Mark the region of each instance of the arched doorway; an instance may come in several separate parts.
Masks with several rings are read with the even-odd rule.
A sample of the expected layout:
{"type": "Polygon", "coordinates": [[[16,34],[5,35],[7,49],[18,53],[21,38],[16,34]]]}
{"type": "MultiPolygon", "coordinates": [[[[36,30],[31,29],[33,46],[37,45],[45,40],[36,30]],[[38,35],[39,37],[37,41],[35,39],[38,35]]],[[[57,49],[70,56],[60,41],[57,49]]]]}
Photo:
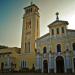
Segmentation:
{"type": "Polygon", "coordinates": [[[64,60],[62,56],[58,56],[56,59],[56,72],[59,73],[63,73],[64,71],[64,60]]]}
{"type": "Polygon", "coordinates": [[[43,63],[43,71],[44,73],[48,73],[48,64],[47,60],[44,60],[43,63]]]}
{"type": "Polygon", "coordinates": [[[4,63],[2,61],[1,66],[1,70],[3,73],[4,67],[4,63]]]}
{"type": "Polygon", "coordinates": [[[75,71],[75,58],[73,59],[74,65],[74,73],[75,71]]]}
{"type": "Polygon", "coordinates": [[[72,45],[73,47],[74,52],[75,50],[75,43],[73,43],[72,45]]]}

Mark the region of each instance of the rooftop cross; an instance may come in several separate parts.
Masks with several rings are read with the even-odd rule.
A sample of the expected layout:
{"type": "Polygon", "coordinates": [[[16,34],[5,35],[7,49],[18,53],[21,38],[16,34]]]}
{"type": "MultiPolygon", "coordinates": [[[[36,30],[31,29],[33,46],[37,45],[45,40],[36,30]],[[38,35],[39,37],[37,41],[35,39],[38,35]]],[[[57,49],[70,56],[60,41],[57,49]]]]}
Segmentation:
{"type": "Polygon", "coordinates": [[[56,12],[56,20],[59,20],[59,16],[58,18],[59,12],[56,12]]]}
{"type": "Polygon", "coordinates": [[[33,1],[31,0],[31,6],[33,3],[33,1]]]}
{"type": "Polygon", "coordinates": [[[33,3],[34,2],[31,2],[31,6],[33,3]]]}

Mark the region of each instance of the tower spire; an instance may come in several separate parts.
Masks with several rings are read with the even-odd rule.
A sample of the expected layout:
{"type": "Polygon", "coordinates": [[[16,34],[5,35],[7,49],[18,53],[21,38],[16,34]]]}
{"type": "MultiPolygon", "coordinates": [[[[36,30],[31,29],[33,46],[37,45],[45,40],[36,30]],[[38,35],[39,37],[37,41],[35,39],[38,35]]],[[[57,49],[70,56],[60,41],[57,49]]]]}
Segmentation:
{"type": "Polygon", "coordinates": [[[58,18],[59,12],[56,12],[56,20],[59,20],[59,16],[58,18]]]}

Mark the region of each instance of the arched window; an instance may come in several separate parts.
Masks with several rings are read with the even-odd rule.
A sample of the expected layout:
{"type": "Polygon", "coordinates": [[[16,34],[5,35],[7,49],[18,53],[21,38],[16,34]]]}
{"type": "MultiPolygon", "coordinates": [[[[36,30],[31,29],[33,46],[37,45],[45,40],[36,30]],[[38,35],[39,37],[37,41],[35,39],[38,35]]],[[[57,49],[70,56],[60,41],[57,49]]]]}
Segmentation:
{"type": "Polygon", "coordinates": [[[28,42],[28,48],[29,48],[28,52],[30,52],[30,42],[28,42]]]}
{"type": "Polygon", "coordinates": [[[46,53],[47,51],[46,47],[43,48],[43,53],[46,53]]]}
{"type": "Polygon", "coordinates": [[[52,29],[52,35],[54,35],[54,29],[52,29]]]}
{"type": "Polygon", "coordinates": [[[64,33],[64,27],[60,28],[62,29],[62,33],[64,33]]]}
{"type": "Polygon", "coordinates": [[[57,34],[59,34],[59,28],[57,28],[57,34]]]}
{"type": "Polygon", "coordinates": [[[72,45],[73,47],[74,52],[75,50],[75,43],[73,43],[72,45]]]}
{"type": "Polygon", "coordinates": [[[26,68],[26,61],[22,60],[21,63],[21,68],[26,68]]]}
{"type": "Polygon", "coordinates": [[[26,48],[26,42],[25,44],[25,50],[26,48]]]}
{"type": "Polygon", "coordinates": [[[57,44],[57,52],[61,52],[61,45],[59,44],[57,44]]]}
{"type": "Polygon", "coordinates": [[[25,53],[27,49],[26,50],[27,46],[25,42],[25,53]]]}
{"type": "Polygon", "coordinates": [[[26,60],[25,62],[25,69],[26,67],[26,60]]]}
{"type": "Polygon", "coordinates": [[[22,65],[24,69],[24,61],[22,61],[22,65]]]}

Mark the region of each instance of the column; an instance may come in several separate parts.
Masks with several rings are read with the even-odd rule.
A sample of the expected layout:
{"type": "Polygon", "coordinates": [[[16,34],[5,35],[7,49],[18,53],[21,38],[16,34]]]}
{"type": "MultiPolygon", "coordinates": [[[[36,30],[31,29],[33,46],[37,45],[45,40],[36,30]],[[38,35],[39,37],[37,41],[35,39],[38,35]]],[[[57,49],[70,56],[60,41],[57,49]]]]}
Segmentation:
{"type": "Polygon", "coordinates": [[[56,74],[56,56],[54,56],[54,71],[56,74]]]}
{"type": "Polygon", "coordinates": [[[54,54],[53,56],[50,52],[49,55],[49,59],[48,66],[49,64],[48,68],[49,72],[53,72],[54,69],[55,71],[55,66],[56,62],[55,64],[54,54]]]}
{"type": "Polygon", "coordinates": [[[74,58],[72,58],[72,72],[74,72],[74,58]]]}
{"type": "Polygon", "coordinates": [[[36,60],[37,58],[36,62],[37,64],[36,63],[36,68],[37,70],[41,70],[42,68],[42,60],[40,54],[37,54],[36,60]]]}
{"type": "Polygon", "coordinates": [[[67,52],[66,55],[66,66],[67,72],[70,72],[72,69],[72,62],[71,57],[69,52],[67,52]]]}
{"type": "Polygon", "coordinates": [[[65,72],[67,72],[66,61],[66,56],[64,59],[64,68],[65,72]]]}
{"type": "Polygon", "coordinates": [[[50,70],[51,65],[50,67],[51,61],[51,54],[49,52],[48,60],[49,58],[48,65],[48,72],[49,74],[50,70]]]}

